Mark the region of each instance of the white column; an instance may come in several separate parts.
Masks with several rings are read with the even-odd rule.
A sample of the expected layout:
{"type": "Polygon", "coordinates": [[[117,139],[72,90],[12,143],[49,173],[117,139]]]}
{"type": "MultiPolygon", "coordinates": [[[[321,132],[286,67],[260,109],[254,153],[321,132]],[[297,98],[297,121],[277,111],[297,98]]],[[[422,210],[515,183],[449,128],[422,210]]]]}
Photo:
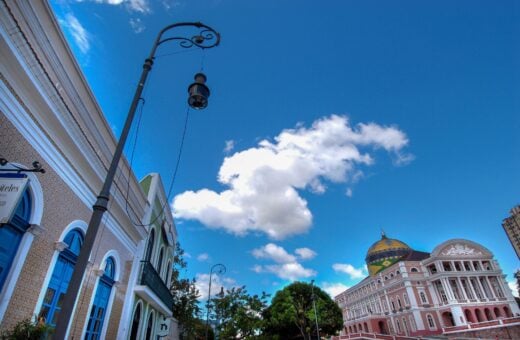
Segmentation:
{"type": "Polygon", "coordinates": [[[494,291],[493,287],[490,282],[488,276],[485,276],[485,279],[488,285],[488,287],[493,298],[496,299],[497,299],[497,297],[494,291]]]}
{"type": "Polygon", "coordinates": [[[475,300],[479,300],[478,295],[477,297],[476,291],[475,291],[472,283],[471,282],[471,277],[467,277],[466,279],[468,283],[468,285],[473,294],[475,300]]]}
{"type": "Polygon", "coordinates": [[[126,295],[124,300],[123,309],[121,314],[121,318],[119,323],[119,327],[117,335],[117,339],[127,339],[132,317],[134,300],[135,295],[134,288],[137,282],[141,266],[140,262],[144,254],[146,240],[142,240],[137,246],[130,273],[127,285],[126,295]]]}
{"type": "Polygon", "coordinates": [[[454,301],[455,299],[454,294],[451,289],[451,287],[447,278],[443,278],[442,277],[441,282],[443,285],[445,290],[445,294],[446,294],[449,301],[454,301]]]}
{"type": "Polygon", "coordinates": [[[460,277],[457,277],[457,282],[458,280],[459,287],[462,292],[463,296],[467,302],[468,299],[469,301],[469,299],[463,286],[461,281],[460,277]]]}

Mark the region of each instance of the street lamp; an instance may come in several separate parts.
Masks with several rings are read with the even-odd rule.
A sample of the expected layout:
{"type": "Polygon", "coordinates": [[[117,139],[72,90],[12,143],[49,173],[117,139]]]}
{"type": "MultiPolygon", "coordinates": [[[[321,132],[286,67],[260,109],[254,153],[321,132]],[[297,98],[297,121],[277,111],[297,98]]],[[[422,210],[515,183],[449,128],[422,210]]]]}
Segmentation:
{"type": "MultiPolygon", "coordinates": [[[[90,220],[83,244],[64,298],[54,334],[54,339],[65,339],[69,323],[81,284],[103,215],[107,209],[111,188],[129,131],[148,75],[152,67],[157,48],[163,43],[170,41],[177,41],[182,48],[188,48],[197,47],[203,49],[215,47],[220,43],[220,34],[210,27],[198,22],[186,22],[168,25],[160,31],[152,47],[149,57],[144,61],[143,68],[124,126],[102,188],[93,207],[93,213],[90,220]],[[175,36],[163,38],[163,34],[173,29],[183,27],[197,28],[198,33],[190,38],[175,36]]],[[[196,109],[206,108],[209,90],[205,84],[206,77],[202,74],[197,74],[195,81],[189,88],[189,97],[188,102],[190,106],[196,109]]]]}
{"type": "Polygon", "coordinates": [[[208,340],[209,320],[210,307],[211,297],[211,293],[212,275],[213,273],[220,274],[224,274],[226,271],[226,267],[222,264],[216,264],[211,267],[210,272],[209,282],[208,295],[207,307],[206,320],[205,339],[208,340]]]}
{"type": "Polygon", "coordinates": [[[315,318],[316,328],[317,336],[318,340],[320,339],[319,327],[318,322],[317,314],[315,302],[315,297],[313,287],[314,289],[314,280],[311,280],[311,290],[313,305],[314,312],[315,318]]]}

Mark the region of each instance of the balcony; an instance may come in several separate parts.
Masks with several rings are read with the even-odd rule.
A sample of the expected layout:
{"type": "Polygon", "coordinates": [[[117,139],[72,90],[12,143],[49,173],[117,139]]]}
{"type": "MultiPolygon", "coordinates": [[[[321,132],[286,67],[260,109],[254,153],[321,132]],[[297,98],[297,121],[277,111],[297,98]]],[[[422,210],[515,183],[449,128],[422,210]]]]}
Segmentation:
{"type": "Polygon", "coordinates": [[[141,261],[142,265],[141,276],[138,285],[135,289],[136,293],[154,305],[154,307],[160,310],[165,314],[170,315],[173,304],[173,298],[168,287],[149,261],[141,261]]]}

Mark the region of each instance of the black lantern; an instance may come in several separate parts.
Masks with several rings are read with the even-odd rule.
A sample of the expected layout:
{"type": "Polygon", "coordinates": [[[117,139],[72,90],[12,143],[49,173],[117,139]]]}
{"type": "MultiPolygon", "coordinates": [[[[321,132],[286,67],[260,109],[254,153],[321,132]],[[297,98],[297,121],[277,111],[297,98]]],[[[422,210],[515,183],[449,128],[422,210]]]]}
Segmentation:
{"type": "Polygon", "coordinates": [[[198,110],[206,108],[208,104],[208,98],[210,94],[210,90],[205,84],[206,80],[207,80],[206,76],[202,73],[197,73],[194,78],[195,82],[190,85],[188,89],[189,97],[188,102],[190,106],[194,109],[198,110]]]}

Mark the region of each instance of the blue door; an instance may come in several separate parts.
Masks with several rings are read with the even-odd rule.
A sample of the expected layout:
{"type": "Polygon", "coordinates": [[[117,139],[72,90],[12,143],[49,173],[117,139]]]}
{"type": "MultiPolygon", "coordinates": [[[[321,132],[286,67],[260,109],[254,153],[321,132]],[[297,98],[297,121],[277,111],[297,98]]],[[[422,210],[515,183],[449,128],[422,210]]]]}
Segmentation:
{"type": "Polygon", "coordinates": [[[89,317],[85,339],[88,340],[95,340],[100,339],[104,321],[110,297],[112,287],[114,283],[114,261],[111,257],[107,259],[103,276],[99,280],[94,300],[89,317]]]}
{"type": "Polygon", "coordinates": [[[17,208],[13,217],[9,223],[5,224],[0,227],[0,290],[2,289],[16,254],[23,235],[29,227],[29,223],[31,202],[29,192],[26,190],[17,208]]]}
{"type": "Polygon", "coordinates": [[[83,236],[81,231],[75,229],[69,232],[63,241],[68,245],[67,249],[63,250],[60,254],[55,265],[49,285],[45,294],[40,313],[40,317],[43,317],[47,324],[55,328],[55,326],[59,316],[64,296],[67,290],[80,249],[83,242],[83,236]]]}

